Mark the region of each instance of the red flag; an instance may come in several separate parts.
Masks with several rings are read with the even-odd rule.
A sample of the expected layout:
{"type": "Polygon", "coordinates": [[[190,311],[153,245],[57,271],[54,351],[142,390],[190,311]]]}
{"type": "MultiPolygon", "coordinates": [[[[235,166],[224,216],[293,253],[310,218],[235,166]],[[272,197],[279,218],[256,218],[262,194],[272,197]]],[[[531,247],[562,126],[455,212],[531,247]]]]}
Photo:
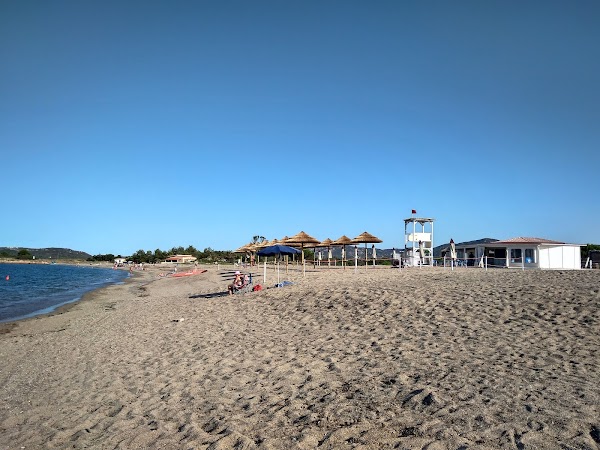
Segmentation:
{"type": "Polygon", "coordinates": [[[412,214],[416,214],[417,212],[417,211],[413,209],[412,212],[412,214]]]}

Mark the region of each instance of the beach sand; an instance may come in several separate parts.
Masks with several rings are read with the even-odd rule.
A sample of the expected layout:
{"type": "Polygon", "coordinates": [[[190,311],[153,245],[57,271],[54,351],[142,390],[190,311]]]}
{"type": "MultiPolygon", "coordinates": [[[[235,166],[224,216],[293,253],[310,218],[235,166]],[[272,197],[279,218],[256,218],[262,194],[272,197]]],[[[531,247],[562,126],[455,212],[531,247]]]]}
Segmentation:
{"type": "MultiPolygon", "coordinates": [[[[128,283],[99,290],[60,314],[26,320],[0,334],[0,448],[197,449],[328,449],[349,448],[372,449],[600,449],[600,271],[527,271],[467,269],[335,269],[281,274],[294,285],[234,296],[207,298],[203,295],[226,290],[228,273],[211,266],[206,273],[182,278],[158,278],[156,269],[139,272],[128,283]]],[[[277,282],[270,270],[267,286],[277,282]]],[[[261,283],[262,268],[254,280],[261,283]]]]}

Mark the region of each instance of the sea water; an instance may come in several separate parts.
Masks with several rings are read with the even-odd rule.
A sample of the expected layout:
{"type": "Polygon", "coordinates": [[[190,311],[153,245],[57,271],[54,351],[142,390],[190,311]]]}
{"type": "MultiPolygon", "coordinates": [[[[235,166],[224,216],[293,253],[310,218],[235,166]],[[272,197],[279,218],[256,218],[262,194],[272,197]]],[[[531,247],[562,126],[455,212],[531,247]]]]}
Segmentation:
{"type": "Polygon", "coordinates": [[[129,275],[126,271],[90,266],[80,266],[60,264],[0,264],[0,322],[13,321],[51,312],[60,306],[79,300],[85,293],[111,284],[120,283],[129,275]]]}

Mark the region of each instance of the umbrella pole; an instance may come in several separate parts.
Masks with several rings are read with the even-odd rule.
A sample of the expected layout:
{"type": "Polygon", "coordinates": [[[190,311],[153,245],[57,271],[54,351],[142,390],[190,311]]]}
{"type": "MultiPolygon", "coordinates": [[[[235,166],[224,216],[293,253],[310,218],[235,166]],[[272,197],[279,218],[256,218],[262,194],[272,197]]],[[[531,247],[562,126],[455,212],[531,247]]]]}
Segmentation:
{"type": "Polygon", "coordinates": [[[279,261],[277,261],[277,275],[278,285],[280,282],[280,274],[279,265],[279,261]]]}
{"type": "Polygon", "coordinates": [[[266,285],[267,273],[267,263],[266,258],[264,264],[263,279],[263,283],[265,283],[266,285]]]}

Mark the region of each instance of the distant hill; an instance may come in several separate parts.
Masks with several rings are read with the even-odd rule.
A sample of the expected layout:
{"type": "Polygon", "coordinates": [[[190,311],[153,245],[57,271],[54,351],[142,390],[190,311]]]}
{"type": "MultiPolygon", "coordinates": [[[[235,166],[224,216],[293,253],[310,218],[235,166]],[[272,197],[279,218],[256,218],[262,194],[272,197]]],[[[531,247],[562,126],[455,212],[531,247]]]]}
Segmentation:
{"type": "Polygon", "coordinates": [[[38,249],[19,247],[0,247],[0,255],[5,254],[9,255],[9,257],[16,257],[20,250],[26,250],[37,259],[60,260],[85,260],[91,257],[91,255],[85,252],[64,248],[42,248],[38,249]]]}
{"type": "MultiPolygon", "coordinates": [[[[391,259],[392,255],[393,249],[384,249],[376,248],[376,255],[378,259],[391,259]]],[[[337,246],[331,248],[332,252],[332,258],[337,259],[341,259],[341,247],[337,246]]],[[[354,258],[354,245],[346,245],[346,250],[347,254],[346,257],[351,259],[354,258]]],[[[362,246],[358,246],[358,257],[362,259],[364,258],[365,250],[363,243],[362,246]]],[[[327,258],[327,249],[321,249],[324,260],[327,258]]],[[[371,244],[368,247],[368,253],[370,259],[371,257],[371,244]]],[[[404,249],[396,248],[397,251],[404,249]]],[[[315,251],[311,248],[307,250],[315,251]]]]}

